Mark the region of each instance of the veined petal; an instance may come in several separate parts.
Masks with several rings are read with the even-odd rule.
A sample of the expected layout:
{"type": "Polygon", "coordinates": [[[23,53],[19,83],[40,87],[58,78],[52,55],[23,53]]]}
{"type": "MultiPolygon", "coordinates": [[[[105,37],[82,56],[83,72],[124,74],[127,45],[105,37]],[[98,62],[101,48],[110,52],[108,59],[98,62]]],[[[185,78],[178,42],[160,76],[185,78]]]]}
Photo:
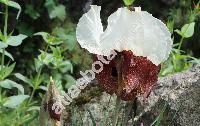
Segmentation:
{"type": "Polygon", "coordinates": [[[87,49],[90,53],[101,54],[100,43],[100,36],[103,32],[103,27],[101,23],[100,14],[101,6],[91,5],[91,9],[81,17],[77,25],[76,34],[77,40],[81,46],[83,48],[87,49]]]}

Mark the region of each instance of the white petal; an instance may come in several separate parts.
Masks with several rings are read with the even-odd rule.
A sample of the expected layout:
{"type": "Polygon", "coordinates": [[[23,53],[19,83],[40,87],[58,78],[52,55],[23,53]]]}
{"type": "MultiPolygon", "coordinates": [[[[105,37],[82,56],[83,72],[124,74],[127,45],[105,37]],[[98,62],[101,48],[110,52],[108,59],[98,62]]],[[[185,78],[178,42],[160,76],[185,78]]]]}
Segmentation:
{"type": "Polygon", "coordinates": [[[142,46],[143,48],[143,56],[145,56],[150,60],[156,65],[157,65],[166,60],[168,57],[171,50],[172,46],[173,43],[171,38],[171,34],[165,24],[158,19],[154,17],[150,14],[148,12],[142,11],[142,12],[138,14],[141,15],[143,24],[144,34],[144,42],[142,46]]]}
{"type": "Polygon", "coordinates": [[[147,57],[150,60],[156,65],[160,64],[162,62],[167,59],[172,48],[172,44],[171,35],[165,24],[158,19],[153,17],[152,15],[147,12],[143,11],[131,11],[126,8],[119,8],[116,12],[109,16],[108,21],[108,25],[104,33],[100,18],[100,7],[93,5],[87,13],[82,16],[78,24],[76,33],[78,42],[82,47],[87,49],[91,53],[108,56],[112,50],[116,50],[120,52],[124,50],[131,50],[135,55],[147,57]]]}
{"type": "Polygon", "coordinates": [[[126,8],[120,8],[108,18],[108,25],[106,31],[102,34],[101,39],[101,46],[103,53],[103,55],[109,55],[110,51],[112,50],[116,50],[120,52],[124,50],[131,50],[134,54],[138,56],[142,56],[146,57],[150,60],[156,65],[160,64],[162,62],[167,59],[171,50],[172,44],[171,35],[166,26],[166,25],[159,20],[155,18],[150,14],[148,12],[142,11],[133,12],[129,10],[126,8]]]}
{"type": "Polygon", "coordinates": [[[104,55],[109,55],[110,51],[112,50],[116,50],[120,52],[124,50],[129,50],[131,49],[134,53],[138,55],[142,55],[142,51],[140,45],[141,42],[143,37],[143,33],[142,35],[143,29],[141,29],[141,19],[137,14],[133,13],[129,10],[125,8],[119,8],[116,12],[109,16],[108,20],[108,24],[107,28],[101,37],[102,50],[104,55]],[[140,32],[137,31],[139,30],[140,32]]]}
{"type": "Polygon", "coordinates": [[[101,54],[100,43],[100,36],[103,32],[103,27],[101,23],[100,14],[101,6],[91,5],[91,9],[81,17],[77,25],[76,34],[77,40],[81,46],[83,48],[87,49],[90,53],[101,54]]]}

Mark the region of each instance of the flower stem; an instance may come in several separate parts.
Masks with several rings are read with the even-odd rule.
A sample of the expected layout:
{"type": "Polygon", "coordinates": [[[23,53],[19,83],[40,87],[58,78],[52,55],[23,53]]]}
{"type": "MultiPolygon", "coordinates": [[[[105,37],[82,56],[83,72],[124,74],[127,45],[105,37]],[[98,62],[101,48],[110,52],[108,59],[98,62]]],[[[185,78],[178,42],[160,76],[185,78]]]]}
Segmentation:
{"type": "Polygon", "coordinates": [[[29,99],[28,104],[30,103],[35,93],[35,90],[37,89],[34,88],[29,99]]]}
{"type": "Polygon", "coordinates": [[[4,59],[5,51],[4,47],[2,51],[1,64],[1,69],[2,71],[4,64],[4,59]]]}
{"type": "MultiPolygon", "coordinates": [[[[37,77],[35,83],[34,87],[28,102],[27,101],[28,105],[31,101],[35,93],[36,89],[37,89],[39,84],[38,85],[38,81],[40,77],[42,70],[42,66],[41,66],[38,71],[37,77]]],[[[47,45],[45,49],[45,53],[46,52],[48,51],[49,45],[47,45]]]]}
{"type": "Polygon", "coordinates": [[[119,96],[117,96],[115,110],[113,120],[113,126],[117,126],[118,118],[118,116],[120,108],[120,104],[121,100],[119,96]]]}
{"type": "Polygon", "coordinates": [[[115,112],[114,114],[115,114],[113,118],[113,126],[116,126],[118,121],[118,117],[120,108],[120,104],[121,100],[120,97],[123,89],[123,85],[122,70],[122,63],[123,59],[122,55],[120,55],[118,61],[117,67],[118,79],[118,88],[116,93],[117,95],[115,112]]]}
{"type": "Polygon", "coordinates": [[[5,12],[4,26],[4,36],[8,37],[7,36],[7,30],[8,16],[8,6],[6,4],[5,9],[6,7],[5,12]]]}
{"type": "Polygon", "coordinates": [[[129,119],[131,112],[133,106],[134,100],[130,101],[128,101],[126,105],[125,112],[124,121],[123,119],[123,124],[121,125],[126,126],[128,121],[129,121],[129,119]]]}
{"type": "Polygon", "coordinates": [[[48,43],[45,49],[45,52],[47,52],[49,47],[48,43]]]}
{"type": "Polygon", "coordinates": [[[30,103],[34,95],[38,85],[38,81],[41,74],[42,68],[43,67],[41,67],[38,72],[37,78],[32,92],[28,102],[28,105],[30,103]]]}
{"type": "MultiPolygon", "coordinates": [[[[8,17],[8,7],[6,4],[5,8],[5,12],[4,25],[4,35],[7,40],[7,31],[8,17]]],[[[3,47],[2,51],[1,64],[1,71],[3,69],[4,63],[5,47],[4,49],[3,47]]]]}
{"type": "Polygon", "coordinates": [[[179,51],[183,42],[184,37],[182,37],[179,44],[178,49],[179,51]]]}

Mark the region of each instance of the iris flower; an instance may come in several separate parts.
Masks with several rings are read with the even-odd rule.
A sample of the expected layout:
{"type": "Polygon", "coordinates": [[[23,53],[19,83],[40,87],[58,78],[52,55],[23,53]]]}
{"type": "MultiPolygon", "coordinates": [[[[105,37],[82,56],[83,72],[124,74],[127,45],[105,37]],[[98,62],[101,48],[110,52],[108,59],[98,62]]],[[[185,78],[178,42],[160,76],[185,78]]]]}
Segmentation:
{"type": "MultiPolygon", "coordinates": [[[[96,77],[99,82],[100,86],[107,92],[111,94],[116,93],[123,100],[132,100],[138,95],[143,94],[146,98],[150,92],[157,82],[158,74],[160,70],[160,64],[167,59],[170,53],[172,46],[172,42],[171,35],[168,29],[164,23],[160,20],[154,17],[146,11],[141,11],[140,7],[135,8],[135,11],[132,11],[125,7],[120,8],[115,12],[108,17],[108,23],[107,28],[103,31],[103,26],[100,18],[100,14],[101,6],[91,5],[91,9],[81,17],[77,25],[76,34],[77,40],[81,46],[81,47],[87,49],[91,53],[98,55],[105,56],[105,58],[110,55],[112,51],[117,51],[117,56],[111,60],[109,64],[104,64],[103,69],[100,73],[96,73],[96,77]],[[117,93],[119,88],[119,77],[121,77],[122,84],[122,88],[121,93],[117,93]],[[120,67],[118,64],[119,60],[118,56],[122,58],[120,67]]],[[[98,60],[94,57],[94,61],[98,60]]]]}

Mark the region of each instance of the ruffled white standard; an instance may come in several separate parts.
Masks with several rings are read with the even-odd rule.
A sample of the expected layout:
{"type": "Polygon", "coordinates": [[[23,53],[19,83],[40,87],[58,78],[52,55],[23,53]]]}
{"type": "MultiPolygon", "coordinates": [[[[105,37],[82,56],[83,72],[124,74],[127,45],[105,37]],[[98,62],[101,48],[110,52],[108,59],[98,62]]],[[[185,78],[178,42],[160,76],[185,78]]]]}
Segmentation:
{"type": "Polygon", "coordinates": [[[157,65],[166,60],[168,57],[172,47],[172,42],[171,35],[168,29],[165,24],[158,19],[154,17],[146,11],[141,11],[141,8],[136,8],[135,11],[131,11],[125,7],[124,8],[120,8],[115,12],[108,17],[108,26],[104,32],[100,17],[101,6],[91,5],[91,9],[81,17],[77,26],[76,33],[77,40],[81,46],[81,47],[87,49],[91,53],[101,55],[108,56],[112,50],[116,50],[120,52],[124,50],[130,50],[137,56],[141,56],[146,57],[156,65],[157,65]]]}

